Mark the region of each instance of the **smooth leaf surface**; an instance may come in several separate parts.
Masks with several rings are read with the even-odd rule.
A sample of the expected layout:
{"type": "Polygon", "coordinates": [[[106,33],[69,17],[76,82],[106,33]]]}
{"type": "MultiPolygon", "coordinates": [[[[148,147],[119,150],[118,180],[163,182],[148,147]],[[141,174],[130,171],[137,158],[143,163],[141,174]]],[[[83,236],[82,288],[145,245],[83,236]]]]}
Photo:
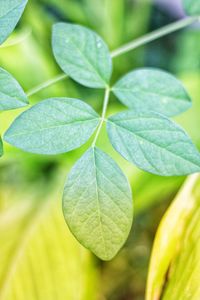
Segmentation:
{"type": "Polygon", "coordinates": [[[71,77],[76,81],[85,86],[93,88],[105,88],[108,84],[111,76],[112,70],[112,62],[107,45],[104,42],[96,33],[82,26],[65,23],[58,23],[53,26],[53,33],[52,40],[53,52],[57,62],[65,73],[71,77]]]}
{"type": "Polygon", "coordinates": [[[3,154],[3,143],[1,137],[0,138],[0,158],[3,154]]]}
{"type": "Polygon", "coordinates": [[[1,67],[0,70],[0,111],[14,109],[20,108],[25,106],[28,104],[28,100],[26,95],[21,87],[14,77],[9,73],[3,69],[1,67]]]}
{"type": "Polygon", "coordinates": [[[166,117],[154,112],[142,112],[126,111],[113,116],[108,119],[107,128],[110,140],[113,146],[124,158],[138,166],[140,168],[151,173],[166,176],[179,175],[183,175],[200,171],[200,155],[188,136],[183,130],[183,129],[166,117]]]}
{"type": "Polygon", "coordinates": [[[0,240],[1,244],[0,251],[1,262],[0,273],[0,300],[42,300],[46,299],[51,300],[61,300],[65,299],[76,300],[82,300],[95,299],[96,295],[96,271],[89,253],[75,241],[73,237],[67,229],[64,219],[60,210],[60,205],[58,199],[60,199],[60,193],[54,192],[47,199],[40,195],[39,197],[35,195],[36,188],[28,193],[16,194],[16,187],[11,193],[10,189],[2,189],[1,185],[1,196],[0,200],[6,203],[8,195],[12,198],[12,205],[3,211],[1,206],[0,225],[0,240]]]}
{"type": "Polygon", "coordinates": [[[168,73],[157,69],[146,68],[144,69],[139,69],[135,71],[129,73],[119,80],[113,88],[114,93],[120,101],[128,107],[132,109],[138,110],[145,109],[148,111],[150,110],[158,112],[168,116],[173,116],[178,114],[186,110],[191,107],[191,101],[189,96],[183,86],[181,82],[175,78],[175,77],[168,73]]]}
{"type": "Polygon", "coordinates": [[[96,148],[90,148],[79,160],[72,169],[66,182],[63,198],[63,208],[64,216],[69,227],[72,232],[82,245],[89,249],[96,255],[103,260],[109,260],[113,258],[125,242],[131,228],[133,215],[132,197],[128,181],[117,165],[107,154],[96,148]]]}
{"type": "Polygon", "coordinates": [[[0,0],[0,44],[2,44],[12,32],[20,19],[23,12],[28,1],[29,0],[0,0]]]}
{"type": "Polygon", "coordinates": [[[13,145],[25,151],[33,153],[44,154],[55,154],[67,152],[83,145],[90,137],[96,128],[99,122],[99,117],[95,111],[88,105],[80,100],[69,98],[51,98],[43,101],[24,112],[15,120],[4,136],[4,140],[13,145]]]}
{"type": "Polygon", "coordinates": [[[200,287],[199,283],[200,265],[200,209],[200,184],[199,175],[195,174],[188,178],[163,218],[156,234],[150,264],[148,275],[148,280],[146,294],[146,300],[162,299],[163,300],[175,300],[179,299],[184,300],[196,300],[200,299],[200,287]]]}
{"type": "Polygon", "coordinates": [[[200,16],[200,1],[198,0],[183,0],[183,4],[185,11],[188,15],[200,16]]]}

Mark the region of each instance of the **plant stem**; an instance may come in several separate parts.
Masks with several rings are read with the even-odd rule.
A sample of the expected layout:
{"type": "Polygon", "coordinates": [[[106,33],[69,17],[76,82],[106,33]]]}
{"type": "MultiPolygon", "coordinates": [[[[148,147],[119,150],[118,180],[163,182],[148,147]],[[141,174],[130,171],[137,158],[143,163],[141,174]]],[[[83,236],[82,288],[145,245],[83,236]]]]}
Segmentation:
{"type": "Polygon", "coordinates": [[[8,38],[8,40],[4,42],[4,43],[0,45],[0,49],[2,48],[6,48],[14,46],[24,42],[25,40],[26,39],[31,35],[32,31],[30,28],[26,28],[23,33],[20,34],[14,38],[8,38]]]}
{"type": "Polygon", "coordinates": [[[148,43],[159,38],[188,26],[200,20],[200,19],[199,15],[198,17],[194,16],[196,17],[188,17],[182,20],[180,20],[168,25],[154,31],[145,35],[144,36],[134,40],[134,41],[128,43],[111,52],[111,57],[113,58],[119,56],[132,50],[138,47],[148,43]]]}
{"type": "MultiPolygon", "coordinates": [[[[132,50],[143,45],[155,40],[168,34],[174,32],[190,25],[198,21],[200,21],[200,17],[198,16],[194,16],[196,17],[188,17],[163,27],[160,29],[156,30],[141,37],[131,42],[126,44],[111,52],[111,57],[113,58],[119,56],[132,50]]],[[[44,89],[55,83],[68,77],[67,75],[63,73],[33,88],[27,92],[27,96],[31,96],[44,89]]]]}
{"type": "Polygon", "coordinates": [[[103,104],[103,108],[101,117],[101,121],[99,125],[95,136],[92,144],[92,148],[93,146],[94,148],[97,141],[99,135],[102,127],[103,125],[103,121],[104,123],[105,119],[107,108],[109,102],[110,88],[111,87],[107,87],[105,91],[104,101],[103,104]]]}
{"type": "Polygon", "coordinates": [[[48,87],[55,83],[64,79],[68,77],[65,73],[61,73],[63,74],[60,74],[53,78],[35,87],[31,89],[27,92],[27,96],[29,97],[48,87]]]}

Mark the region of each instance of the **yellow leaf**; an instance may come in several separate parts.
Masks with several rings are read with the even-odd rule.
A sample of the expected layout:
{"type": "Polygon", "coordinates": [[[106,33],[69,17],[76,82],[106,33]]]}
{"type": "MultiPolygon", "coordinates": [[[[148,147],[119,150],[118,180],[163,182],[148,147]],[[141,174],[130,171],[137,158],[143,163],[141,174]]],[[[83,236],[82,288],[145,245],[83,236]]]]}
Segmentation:
{"type": "Polygon", "coordinates": [[[0,295],[0,300],[67,300],[81,300],[96,299],[95,295],[96,281],[96,272],[91,259],[89,252],[79,245],[71,235],[64,221],[58,195],[53,195],[51,200],[47,200],[35,199],[31,200],[26,197],[26,201],[21,201],[12,206],[0,214],[0,295]]]}
{"type": "Polygon", "coordinates": [[[199,283],[200,277],[200,176],[196,174],[188,177],[183,187],[179,193],[163,218],[157,232],[154,244],[150,263],[147,286],[146,296],[146,300],[200,300],[200,287],[199,283]]]}

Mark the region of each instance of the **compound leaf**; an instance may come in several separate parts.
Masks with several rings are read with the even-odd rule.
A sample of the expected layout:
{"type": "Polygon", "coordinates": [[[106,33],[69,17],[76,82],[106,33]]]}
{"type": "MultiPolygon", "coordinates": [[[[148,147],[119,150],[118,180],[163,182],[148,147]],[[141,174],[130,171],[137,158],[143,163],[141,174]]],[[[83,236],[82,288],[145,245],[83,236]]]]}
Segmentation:
{"type": "Polygon", "coordinates": [[[200,1],[198,0],[183,0],[183,6],[185,11],[188,15],[192,15],[196,16],[200,15],[200,1]]]}
{"type": "Polygon", "coordinates": [[[200,155],[188,136],[182,128],[166,117],[154,112],[143,112],[125,111],[109,118],[107,124],[107,128],[110,140],[114,148],[127,160],[135,164],[140,168],[151,173],[165,176],[182,175],[198,172],[200,171],[200,155]]]}
{"type": "Polygon", "coordinates": [[[0,0],[0,44],[2,44],[12,32],[20,19],[23,12],[28,1],[29,0],[0,0]]]}
{"type": "Polygon", "coordinates": [[[70,229],[75,236],[85,247],[89,249],[99,257],[104,260],[109,260],[113,258],[125,242],[129,233],[132,223],[133,214],[132,197],[129,185],[127,179],[114,161],[106,154],[97,148],[90,148],[79,160],[72,169],[65,186],[63,198],[63,210],[66,221],[70,229]]]}
{"type": "Polygon", "coordinates": [[[50,98],[37,104],[20,115],[13,123],[6,133],[5,132],[4,140],[13,145],[25,151],[33,153],[44,154],[55,154],[67,152],[79,147],[88,140],[96,128],[99,122],[99,117],[95,111],[88,105],[80,100],[68,98],[50,98]]]}
{"type": "Polygon", "coordinates": [[[148,68],[143,69],[139,69],[135,71],[129,73],[117,82],[113,89],[114,94],[118,97],[120,101],[128,107],[132,109],[138,110],[142,109],[151,110],[161,113],[168,116],[173,116],[178,114],[186,110],[191,107],[191,101],[189,96],[183,86],[182,83],[169,73],[160,70],[148,68]]]}
{"type": "Polygon", "coordinates": [[[14,109],[20,108],[25,106],[28,104],[28,100],[23,90],[19,84],[13,76],[2,68],[0,68],[0,111],[14,109]]]}
{"type": "Polygon", "coordinates": [[[57,62],[65,73],[71,77],[76,81],[85,86],[93,88],[103,88],[107,86],[109,82],[111,76],[112,70],[112,62],[107,45],[104,42],[96,33],[82,26],[64,23],[58,23],[53,26],[53,35],[52,40],[53,52],[57,62]]]}

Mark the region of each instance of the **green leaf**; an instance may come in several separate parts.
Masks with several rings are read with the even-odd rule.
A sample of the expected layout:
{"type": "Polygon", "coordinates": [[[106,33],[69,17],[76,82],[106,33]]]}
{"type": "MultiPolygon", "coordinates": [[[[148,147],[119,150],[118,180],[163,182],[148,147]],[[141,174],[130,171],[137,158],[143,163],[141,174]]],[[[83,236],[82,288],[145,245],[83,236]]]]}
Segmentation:
{"type": "Polygon", "coordinates": [[[76,81],[85,86],[93,88],[105,88],[108,84],[111,76],[112,70],[112,62],[107,45],[104,42],[96,33],[82,26],[78,25],[74,25],[66,23],[58,23],[53,26],[53,32],[52,43],[54,55],[58,63],[64,72],[71,77],[76,81]]]}
{"type": "Polygon", "coordinates": [[[0,158],[3,154],[3,143],[1,137],[0,138],[0,158]]]}
{"type": "Polygon", "coordinates": [[[28,1],[29,0],[0,0],[0,44],[2,44],[12,32],[20,19],[23,12],[28,1]]]}
{"type": "Polygon", "coordinates": [[[200,0],[183,0],[183,6],[185,11],[188,15],[197,16],[199,15],[200,17],[200,0]]]}
{"type": "Polygon", "coordinates": [[[114,148],[127,160],[135,164],[140,168],[151,173],[166,176],[183,175],[200,171],[200,155],[188,136],[183,130],[183,129],[166,117],[154,112],[143,112],[125,111],[109,118],[107,124],[107,128],[110,140],[114,148]]]}
{"type": "Polygon", "coordinates": [[[200,241],[199,237],[200,229],[200,178],[198,173],[189,177],[164,216],[157,231],[151,256],[146,294],[146,300],[162,299],[163,300],[175,300],[179,299],[184,300],[196,300],[200,299],[200,287],[199,283],[200,265],[200,241]]]}
{"type": "Polygon", "coordinates": [[[6,71],[4,69],[0,68],[0,111],[3,110],[7,110],[20,108],[26,106],[28,103],[28,99],[27,99],[26,95],[21,87],[14,77],[6,71]]]}
{"type": "Polygon", "coordinates": [[[13,145],[25,151],[33,153],[44,154],[55,154],[67,152],[79,147],[88,140],[96,128],[99,122],[99,117],[91,107],[80,100],[68,98],[50,98],[37,104],[20,115],[13,123],[4,136],[4,140],[13,145]]]}
{"type": "Polygon", "coordinates": [[[186,110],[191,107],[191,101],[189,96],[183,86],[182,83],[169,73],[156,69],[147,68],[145,69],[139,69],[135,71],[129,73],[119,80],[113,88],[113,92],[120,100],[124,104],[129,108],[137,110],[146,109],[147,111],[152,110],[163,114],[169,116],[173,116],[178,114],[186,110]]]}
{"type": "Polygon", "coordinates": [[[72,169],[65,186],[63,198],[63,210],[66,221],[70,229],[75,236],[84,246],[92,251],[96,255],[103,260],[109,260],[113,258],[127,239],[132,223],[133,214],[132,197],[129,185],[127,179],[117,165],[107,154],[96,148],[90,148],[79,160],[72,169]]]}

